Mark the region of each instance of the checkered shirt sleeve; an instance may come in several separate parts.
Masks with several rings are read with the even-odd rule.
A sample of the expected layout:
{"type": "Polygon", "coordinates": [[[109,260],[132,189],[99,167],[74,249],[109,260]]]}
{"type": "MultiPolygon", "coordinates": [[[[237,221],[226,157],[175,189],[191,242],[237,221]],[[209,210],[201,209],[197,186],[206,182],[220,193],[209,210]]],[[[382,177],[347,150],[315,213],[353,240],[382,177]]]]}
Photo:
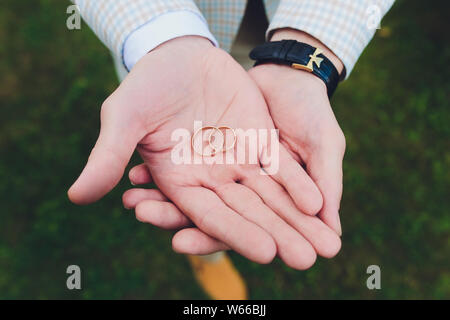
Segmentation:
{"type": "Polygon", "coordinates": [[[191,0],[74,0],[78,7],[83,18],[105,45],[113,52],[114,56],[123,60],[123,46],[127,38],[130,34],[158,16],[169,12],[180,11],[189,11],[198,15],[204,19],[194,2],[191,0]]]}
{"type": "Polygon", "coordinates": [[[346,68],[347,76],[349,75],[361,54],[372,38],[382,18],[392,6],[395,0],[281,0],[277,6],[278,1],[270,0],[266,0],[266,8],[270,21],[270,25],[267,34],[268,38],[274,30],[281,28],[292,28],[303,31],[313,36],[318,39],[330,48],[343,62],[346,68]]]}

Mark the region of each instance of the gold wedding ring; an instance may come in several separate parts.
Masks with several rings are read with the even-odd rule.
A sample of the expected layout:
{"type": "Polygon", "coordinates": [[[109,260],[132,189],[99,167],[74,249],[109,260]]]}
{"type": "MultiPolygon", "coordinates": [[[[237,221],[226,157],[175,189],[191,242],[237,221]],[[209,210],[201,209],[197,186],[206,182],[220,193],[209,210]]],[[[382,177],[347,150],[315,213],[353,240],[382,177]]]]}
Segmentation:
{"type": "MultiPolygon", "coordinates": [[[[223,148],[219,151],[218,152],[222,151],[223,152],[233,149],[237,141],[237,136],[235,132],[235,130],[228,126],[220,126],[215,129],[221,132],[223,137],[224,137],[224,141],[222,147],[223,148]],[[233,134],[233,141],[231,145],[227,146],[225,145],[226,143],[225,135],[222,133],[221,129],[230,130],[233,134]]],[[[208,140],[211,145],[211,142],[212,132],[208,140]]]]}
{"type": "Polygon", "coordinates": [[[213,156],[218,153],[227,151],[233,149],[235,145],[237,140],[237,136],[234,129],[228,126],[218,126],[220,127],[212,126],[205,126],[198,129],[194,134],[191,139],[191,144],[194,152],[201,156],[213,156]],[[204,150],[199,151],[195,145],[195,139],[199,133],[203,132],[203,131],[208,129],[212,130],[208,138],[208,142],[209,146],[212,150],[211,154],[205,154],[204,150]],[[222,131],[223,129],[227,130],[231,130],[233,134],[233,141],[231,145],[227,146],[226,143],[226,136],[222,131]],[[218,146],[213,143],[212,140],[216,132],[220,132],[223,140],[222,145],[218,146]]]}

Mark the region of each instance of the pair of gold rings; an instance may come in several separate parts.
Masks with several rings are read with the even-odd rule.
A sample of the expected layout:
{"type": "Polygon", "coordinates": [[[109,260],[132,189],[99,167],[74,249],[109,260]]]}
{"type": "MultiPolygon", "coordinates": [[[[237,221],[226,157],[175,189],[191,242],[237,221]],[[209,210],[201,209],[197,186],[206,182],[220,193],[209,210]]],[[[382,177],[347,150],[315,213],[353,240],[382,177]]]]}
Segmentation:
{"type": "MultiPolygon", "coordinates": [[[[192,149],[193,147],[194,152],[201,156],[213,156],[221,152],[225,152],[234,148],[237,140],[237,136],[235,130],[230,127],[226,126],[218,126],[220,127],[212,126],[205,126],[198,129],[193,135],[191,139],[192,149]],[[208,144],[211,149],[211,153],[205,153],[203,148],[199,151],[195,144],[195,140],[199,133],[204,133],[202,132],[206,130],[212,130],[208,138],[208,144]],[[233,134],[233,142],[227,146],[226,137],[223,131],[231,131],[233,134]],[[213,138],[217,139],[216,138],[216,133],[219,133],[222,140],[217,143],[213,142],[213,138]]],[[[203,138],[201,141],[203,147],[203,138]]]]}

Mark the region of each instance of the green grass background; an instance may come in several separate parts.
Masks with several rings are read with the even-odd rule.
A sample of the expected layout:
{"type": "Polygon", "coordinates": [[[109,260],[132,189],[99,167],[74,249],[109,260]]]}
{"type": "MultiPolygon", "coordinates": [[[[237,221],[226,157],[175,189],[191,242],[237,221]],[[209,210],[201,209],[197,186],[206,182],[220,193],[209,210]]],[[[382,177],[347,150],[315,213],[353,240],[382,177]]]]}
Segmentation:
{"type": "MultiPolygon", "coordinates": [[[[108,197],[91,206],[78,207],[68,202],[66,190],[78,175],[98,134],[100,103],[118,86],[110,55],[85,24],[80,31],[69,32],[65,27],[67,2],[58,0],[1,0],[0,5],[0,298],[124,299],[135,298],[155,299],[206,298],[195,282],[186,258],[171,251],[171,233],[138,223],[131,213],[121,207],[121,194],[130,186],[126,178],[108,197]],[[70,291],[65,288],[66,266],[77,263],[82,269],[82,291],[70,291]]],[[[341,213],[344,232],[342,252],[332,260],[319,259],[313,268],[304,272],[291,270],[278,261],[266,266],[257,265],[233,253],[231,257],[247,281],[252,298],[274,299],[349,298],[377,299],[450,298],[450,218],[450,115],[449,94],[450,90],[449,1],[399,0],[383,22],[383,27],[363,55],[350,79],[341,86],[333,101],[334,110],[347,138],[348,146],[345,162],[345,188],[341,213]],[[372,264],[380,265],[382,272],[382,290],[372,292],[366,288],[366,267],[372,264]]]]}

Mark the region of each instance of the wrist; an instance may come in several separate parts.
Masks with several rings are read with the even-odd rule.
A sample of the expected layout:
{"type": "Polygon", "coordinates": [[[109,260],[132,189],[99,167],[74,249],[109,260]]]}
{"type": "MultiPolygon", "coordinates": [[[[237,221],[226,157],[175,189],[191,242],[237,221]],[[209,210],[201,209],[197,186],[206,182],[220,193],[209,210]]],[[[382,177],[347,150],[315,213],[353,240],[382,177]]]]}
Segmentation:
{"type": "Polygon", "coordinates": [[[302,31],[289,28],[284,28],[280,29],[274,31],[270,40],[271,42],[275,41],[288,40],[294,40],[308,44],[314,47],[319,48],[324,52],[323,54],[331,61],[341,75],[344,69],[344,65],[340,59],[325,45],[320,41],[312,36],[302,31]]]}
{"type": "Polygon", "coordinates": [[[198,52],[202,52],[211,48],[214,47],[210,40],[201,36],[194,36],[190,35],[188,36],[184,36],[175,38],[167,41],[161,44],[148,53],[150,54],[162,51],[166,51],[175,53],[177,52],[185,54],[185,53],[194,54],[198,52]]]}
{"type": "MultiPolygon", "coordinates": [[[[288,66],[275,64],[261,64],[250,70],[250,73],[253,78],[258,79],[258,83],[262,91],[266,92],[282,90],[287,94],[292,90],[296,90],[300,87],[302,92],[308,95],[315,94],[319,94],[328,99],[327,92],[327,88],[325,84],[322,80],[308,72],[300,72],[288,66]]],[[[277,107],[276,103],[271,107],[277,107]]]]}

